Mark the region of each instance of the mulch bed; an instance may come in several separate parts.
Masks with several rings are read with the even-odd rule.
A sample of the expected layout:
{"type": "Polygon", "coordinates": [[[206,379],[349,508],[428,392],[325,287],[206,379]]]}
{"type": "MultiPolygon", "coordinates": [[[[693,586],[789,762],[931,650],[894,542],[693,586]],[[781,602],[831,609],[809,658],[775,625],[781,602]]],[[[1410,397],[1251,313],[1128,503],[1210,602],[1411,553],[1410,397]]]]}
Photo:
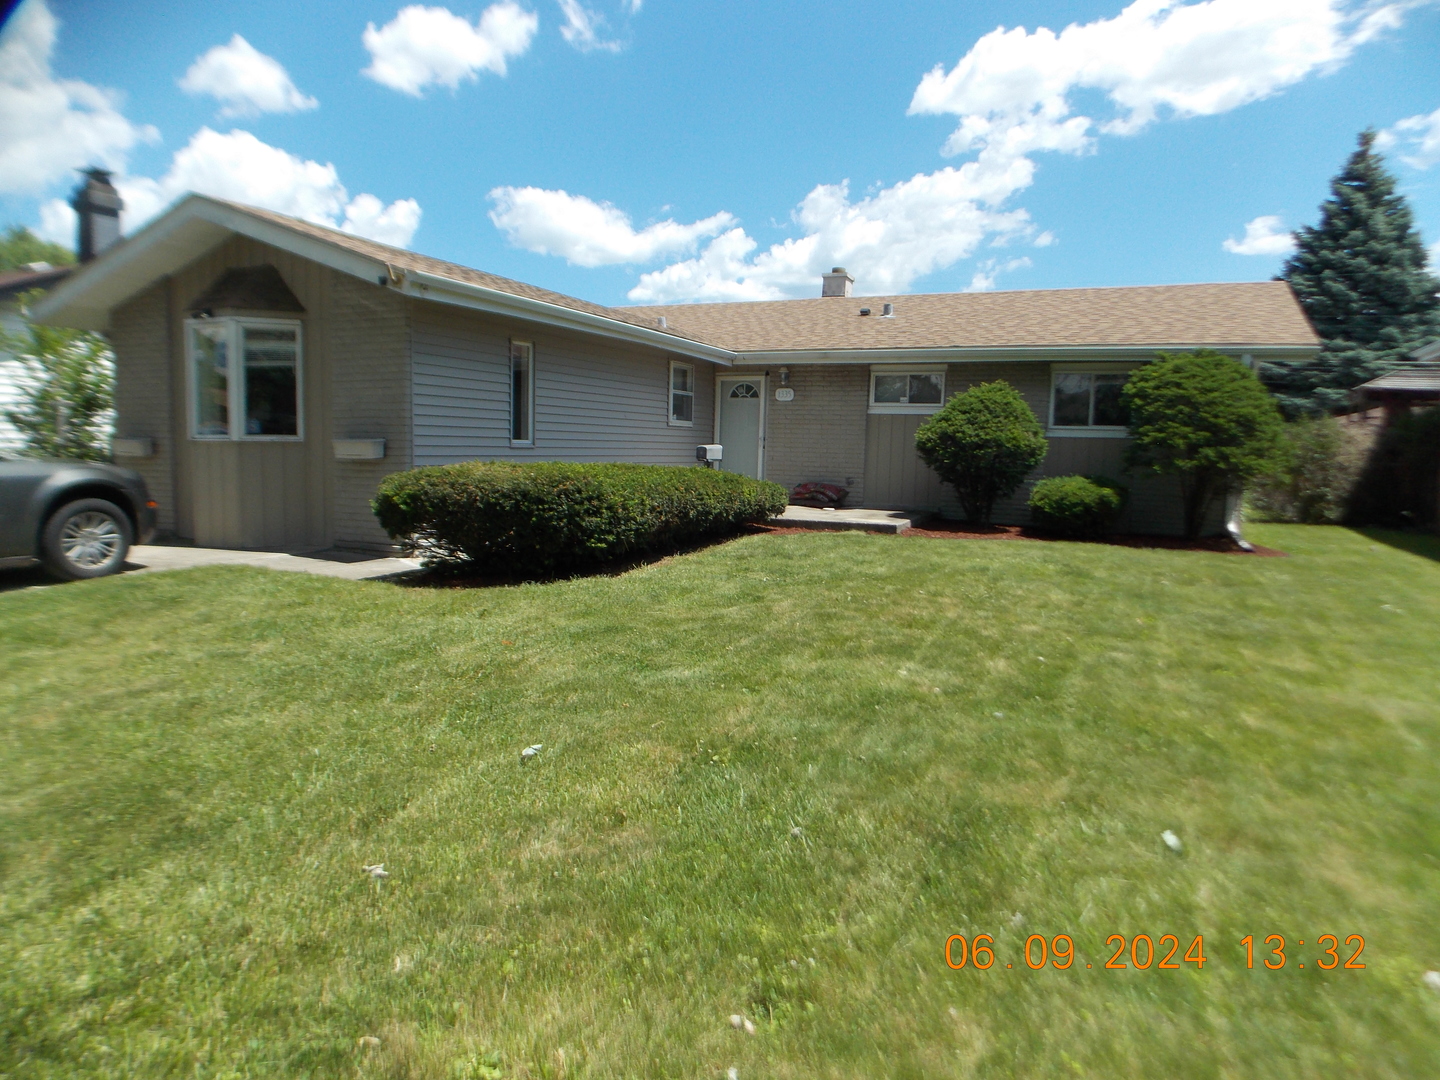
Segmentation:
{"type": "MultiPolygon", "coordinates": [[[[1268,557],[1285,557],[1287,553],[1253,544],[1253,551],[1247,551],[1228,536],[1209,537],[1196,541],[1187,541],[1181,538],[1130,534],[1119,534],[1108,539],[1089,542],[1125,547],[1204,551],[1231,554],[1250,554],[1268,557]]],[[[994,540],[1025,540],[1045,542],[1054,542],[1062,539],[1018,526],[993,526],[986,528],[976,528],[961,522],[934,520],[923,526],[908,529],[901,535],[943,539],[994,540]]]]}
{"type": "MultiPolygon", "coordinates": [[[[995,526],[976,528],[962,522],[936,519],[921,527],[913,527],[903,531],[902,536],[939,539],[985,540],[1008,540],[1054,542],[1062,539],[1018,526],[995,526]]],[[[1192,543],[1180,538],[1130,534],[1120,534],[1105,540],[1090,542],[1124,547],[1203,551],[1231,554],[1250,554],[1265,557],[1285,557],[1287,553],[1253,544],[1253,551],[1245,551],[1228,536],[1206,538],[1192,543]]],[[[757,527],[755,531],[783,535],[796,534],[817,531],[791,527],[757,527]]]]}

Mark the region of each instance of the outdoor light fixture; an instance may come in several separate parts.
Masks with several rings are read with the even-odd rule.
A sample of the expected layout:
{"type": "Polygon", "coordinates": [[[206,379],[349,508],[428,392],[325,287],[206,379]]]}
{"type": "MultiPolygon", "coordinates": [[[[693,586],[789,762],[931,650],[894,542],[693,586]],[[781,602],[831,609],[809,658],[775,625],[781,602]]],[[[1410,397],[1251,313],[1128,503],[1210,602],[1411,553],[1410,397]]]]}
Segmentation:
{"type": "Polygon", "coordinates": [[[789,368],[783,366],[778,369],[779,380],[781,386],[788,386],[789,378],[789,368]]]}

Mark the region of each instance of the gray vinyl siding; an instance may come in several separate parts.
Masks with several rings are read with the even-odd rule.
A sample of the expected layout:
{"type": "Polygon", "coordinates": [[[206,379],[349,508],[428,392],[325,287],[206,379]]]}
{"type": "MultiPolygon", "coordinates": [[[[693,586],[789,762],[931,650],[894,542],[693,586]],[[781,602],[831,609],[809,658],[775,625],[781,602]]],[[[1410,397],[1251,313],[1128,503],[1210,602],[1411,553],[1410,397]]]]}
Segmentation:
{"type": "Polygon", "coordinates": [[[669,356],[660,350],[622,344],[416,301],[411,309],[414,457],[417,466],[477,459],[612,461],[681,465],[693,463],[695,445],[712,441],[714,364],[695,362],[694,426],[669,426],[669,356]],[[534,350],[534,447],[510,446],[510,340],[531,342],[534,350]]]}

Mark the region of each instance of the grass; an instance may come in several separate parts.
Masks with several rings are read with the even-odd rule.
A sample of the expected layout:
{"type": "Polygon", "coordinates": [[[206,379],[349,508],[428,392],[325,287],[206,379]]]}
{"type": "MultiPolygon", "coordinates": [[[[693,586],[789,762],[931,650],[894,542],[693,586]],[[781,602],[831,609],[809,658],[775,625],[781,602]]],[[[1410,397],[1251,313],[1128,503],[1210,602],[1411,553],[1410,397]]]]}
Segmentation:
{"type": "Polygon", "coordinates": [[[1440,998],[1420,977],[1440,964],[1440,662],[1440,547],[1323,527],[1267,526],[1252,532],[1288,560],[1068,544],[941,541],[845,534],[756,536],[617,576],[490,590],[423,590],[229,567],[128,577],[0,596],[0,1076],[724,1077],[1005,1077],[1421,1076],[1440,1070],[1440,998]],[[1204,968],[1105,970],[1107,936],[1204,935],[1204,968]],[[1078,958],[1069,970],[1029,970],[1021,955],[1029,934],[1072,936],[1078,958]],[[942,948],[950,933],[994,935],[995,967],[950,971],[942,948]],[[1364,970],[1317,970],[1321,933],[1365,935],[1364,970]],[[1285,969],[1263,969],[1267,934],[1287,937],[1285,969]],[[379,861],[392,876],[377,887],[359,868],[379,861]],[[1256,935],[1255,969],[1245,968],[1244,935],[1256,935]],[[1184,839],[1178,856],[1159,841],[1165,828],[1184,839]],[[756,1035],[731,1029],[731,1013],[752,1019],[756,1035]]]}

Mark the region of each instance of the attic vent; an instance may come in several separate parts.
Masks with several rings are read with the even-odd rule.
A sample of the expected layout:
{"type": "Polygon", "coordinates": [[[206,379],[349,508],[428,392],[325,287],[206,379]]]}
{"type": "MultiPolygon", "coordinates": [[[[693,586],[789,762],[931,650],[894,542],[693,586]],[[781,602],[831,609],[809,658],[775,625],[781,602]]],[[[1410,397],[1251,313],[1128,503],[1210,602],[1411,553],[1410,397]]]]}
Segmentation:
{"type": "Polygon", "coordinates": [[[657,316],[657,324],[659,328],[666,329],[668,324],[666,316],[657,316]]]}
{"type": "Polygon", "coordinates": [[[871,313],[871,309],[867,307],[859,308],[859,316],[869,316],[871,313]]]}
{"type": "Polygon", "coordinates": [[[189,304],[187,310],[196,314],[203,313],[213,315],[223,311],[232,312],[303,313],[305,309],[273,265],[265,264],[257,266],[232,268],[223,272],[204,293],[189,304]]]}
{"type": "Polygon", "coordinates": [[[882,317],[894,317],[894,307],[893,303],[884,303],[882,306],[882,317]]]}

